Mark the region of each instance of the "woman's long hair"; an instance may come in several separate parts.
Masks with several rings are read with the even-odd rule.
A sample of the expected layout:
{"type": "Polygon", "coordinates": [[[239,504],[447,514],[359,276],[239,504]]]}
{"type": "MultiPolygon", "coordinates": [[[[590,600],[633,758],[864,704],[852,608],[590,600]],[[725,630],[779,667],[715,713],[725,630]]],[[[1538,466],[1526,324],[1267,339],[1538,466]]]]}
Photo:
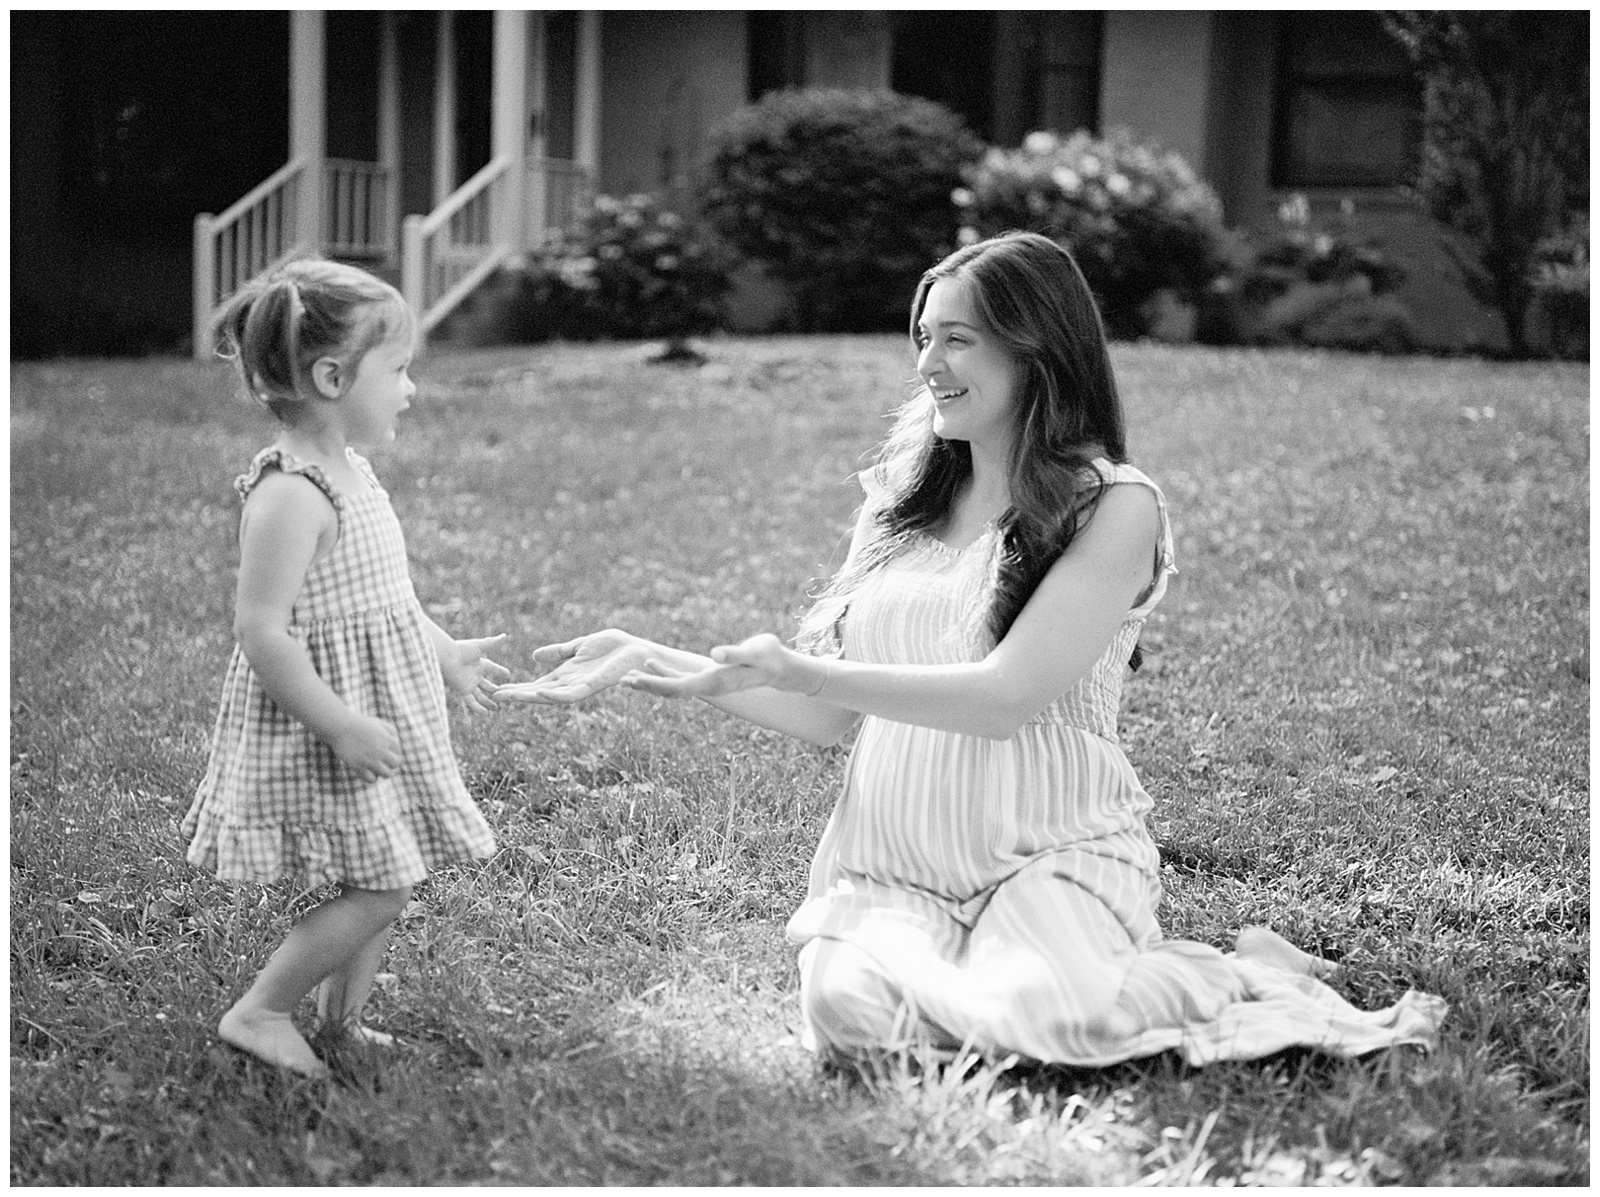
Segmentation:
{"type": "MultiPolygon", "coordinates": [[[[1126,460],[1124,420],[1100,315],[1078,266],[1065,248],[1039,234],[1013,232],[975,243],[953,253],[923,276],[910,307],[912,340],[931,286],[942,278],[967,281],[978,318],[1020,366],[1008,479],[1012,504],[1000,517],[986,609],[975,613],[977,623],[995,644],[1005,635],[1046,572],[1073,541],[1107,484],[1092,463],[1099,456],[1118,463],[1126,460]]],[[[912,537],[940,525],[972,470],[969,444],[940,438],[933,431],[934,403],[924,385],[902,406],[873,466],[887,495],[873,512],[874,536],[823,590],[801,624],[798,645],[807,652],[838,652],[841,622],[853,594],[867,576],[898,554],[912,537]]]]}

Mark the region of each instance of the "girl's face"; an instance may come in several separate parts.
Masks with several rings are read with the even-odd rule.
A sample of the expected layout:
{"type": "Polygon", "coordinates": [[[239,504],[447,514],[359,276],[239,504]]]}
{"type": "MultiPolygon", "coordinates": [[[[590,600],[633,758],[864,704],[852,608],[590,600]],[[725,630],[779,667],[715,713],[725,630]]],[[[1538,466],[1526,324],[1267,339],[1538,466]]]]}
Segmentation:
{"type": "Polygon", "coordinates": [[[408,406],[417,389],[408,374],[414,345],[409,337],[394,337],[375,346],[359,359],[353,377],[337,401],[339,413],[344,423],[346,438],[353,446],[371,448],[385,445],[394,441],[397,418],[408,406]]]}
{"type": "Polygon", "coordinates": [[[918,372],[935,404],[933,431],[943,439],[968,441],[973,447],[1002,454],[1008,451],[1014,433],[1020,378],[1018,363],[993,334],[981,324],[970,295],[970,286],[963,278],[938,278],[929,289],[917,324],[918,372]]]}

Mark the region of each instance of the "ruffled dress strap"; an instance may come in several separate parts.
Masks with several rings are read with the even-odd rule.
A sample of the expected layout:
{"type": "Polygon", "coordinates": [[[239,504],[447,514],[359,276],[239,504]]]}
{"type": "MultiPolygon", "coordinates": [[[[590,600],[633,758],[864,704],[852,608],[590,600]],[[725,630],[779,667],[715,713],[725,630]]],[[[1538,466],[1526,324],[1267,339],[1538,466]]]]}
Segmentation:
{"type": "MultiPolygon", "coordinates": [[[[333,505],[341,533],[344,521],[344,497],[334,486],[320,466],[303,461],[279,447],[274,446],[264,449],[256,455],[247,471],[235,478],[233,486],[241,501],[245,500],[270,469],[303,477],[317,487],[333,505]]],[[[366,463],[357,458],[363,468],[366,463]]]]}
{"type": "Polygon", "coordinates": [[[883,476],[883,466],[878,464],[858,472],[857,479],[865,495],[869,505],[875,507],[882,505],[889,496],[888,486],[883,476]]]}
{"type": "Polygon", "coordinates": [[[1131,484],[1143,486],[1152,492],[1158,504],[1158,539],[1155,551],[1152,584],[1129,614],[1129,618],[1146,617],[1165,595],[1170,577],[1178,572],[1175,562],[1174,543],[1165,496],[1158,485],[1139,469],[1127,463],[1114,463],[1104,459],[1097,459],[1095,465],[1108,485],[1131,484]]]}
{"type": "Polygon", "coordinates": [[[358,471],[375,490],[383,490],[382,486],[367,459],[352,449],[346,448],[347,458],[358,471]]]}

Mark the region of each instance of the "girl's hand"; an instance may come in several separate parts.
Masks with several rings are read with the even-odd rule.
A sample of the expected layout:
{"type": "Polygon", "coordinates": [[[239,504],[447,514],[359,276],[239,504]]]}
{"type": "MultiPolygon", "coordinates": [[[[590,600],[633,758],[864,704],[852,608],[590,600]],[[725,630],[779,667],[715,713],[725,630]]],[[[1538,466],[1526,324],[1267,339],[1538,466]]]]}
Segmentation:
{"type": "Polygon", "coordinates": [[[609,629],[562,643],[541,647],[532,655],[536,664],[554,669],[534,681],[497,687],[494,697],[502,702],[545,704],[570,704],[589,697],[618,683],[625,675],[644,666],[652,657],[653,643],[617,629],[609,629]]]}
{"type": "Polygon", "coordinates": [[[389,722],[370,716],[352,713],[329,740],[329,745],[340,760],[361,782],[369,784],[381,777],[393,776],[401,765],[401,743],[395,728],[389,722]]]}
{"type": "Polygon", "coordinates": [[[511,674],[510,670],[486,656],[487,649],[504,643],[507,635],[503,633],[493,637],[451,641],[447,650],[440,655],[441,670],[448,689],[465,697],[469,706],[481,712],[497,709],[496,690],[511,674]]]}
{"type": "Polygon", "coordinates": [[[827,661],[790,650],[773,634],[760,634],[737,645],[714,647],[710,655],[715,664],[693,672],[669,671],[658,662],[649,662],[623,679],[630,687],[661,696],[711,698],[760,687],[809,695],[817,694],[826,680],[827,661]]]}

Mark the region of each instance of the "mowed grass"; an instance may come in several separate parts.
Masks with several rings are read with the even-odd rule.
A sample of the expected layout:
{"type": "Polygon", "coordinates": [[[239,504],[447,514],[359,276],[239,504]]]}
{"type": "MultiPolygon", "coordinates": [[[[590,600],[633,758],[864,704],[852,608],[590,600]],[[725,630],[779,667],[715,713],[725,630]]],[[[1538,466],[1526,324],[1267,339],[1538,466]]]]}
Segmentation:
{"type": "MultiPolygon", "coordinates": [[[[797,1045],[797,974],[784,934],[846,759],[741,725],[708,708],[613,692],[578,707],[455,717],[463,770],[501,840],[493,860],[431,877],[398,928],[373,1016],[403,1041],[390,1053],[341,1055],[333,1085],[290,1079],[217,1045],[213,1026],[301,910],[288,887],[232,889],[188,867],[177,827],[201,771],[229,645],[237,507],[229,483],[273,429],[235,400],[224,369],[173,361],[14,364],[11,377],[11,1181],[20,1184],[363,1184],[1587,1183],[1589,1172],[1588,367],[1117,345],[1135,460],[1166,488],[1181,571],[1145,635],[1147,663],[1126,688],[1125,746],[1157,802],[1152,825],[1166,862],[1166,932],[1226,947],[1241,924],[1263,922],[1343,964],[1335,986],[1365,1007],[1423,988],[1451,1002],[1440,1048],[1338,1062],[1306,1052],[1194,1070],[1167,1056],[1101,1071],[893,1061],[866,1078],[826,1071],[797,1045]]],[[[808,587],[839,560],[859,492],[850,479],[905,392],[911,359],[897,337],[712,340],[702,369],[651,365],[649,344],[438,353],[417,370],[422,391],[394,447],[374,459],[407,531],[418,593],[443,625],[460,635],[511,633],[504,659],[524,678],[537,645],[613,624],[698,649],[767,629],[789,634],[808,587]]]]}

